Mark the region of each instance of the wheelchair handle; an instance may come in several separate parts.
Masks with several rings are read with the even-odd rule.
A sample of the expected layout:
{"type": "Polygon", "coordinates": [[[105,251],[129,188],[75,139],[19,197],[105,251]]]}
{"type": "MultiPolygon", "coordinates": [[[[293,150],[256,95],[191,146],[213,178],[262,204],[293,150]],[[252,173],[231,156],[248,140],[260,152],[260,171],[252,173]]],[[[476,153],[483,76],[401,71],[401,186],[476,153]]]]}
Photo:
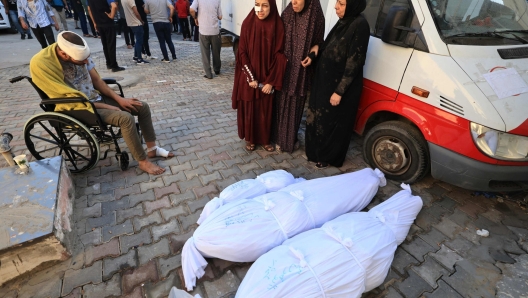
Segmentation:
{"type": "Polygon", "coordinates": [[[29,78],[30,77],[24,76],[19,76],[9,79],[10,84],[11,83],[15,83],[21,81],[21,80],[29,78]]]}

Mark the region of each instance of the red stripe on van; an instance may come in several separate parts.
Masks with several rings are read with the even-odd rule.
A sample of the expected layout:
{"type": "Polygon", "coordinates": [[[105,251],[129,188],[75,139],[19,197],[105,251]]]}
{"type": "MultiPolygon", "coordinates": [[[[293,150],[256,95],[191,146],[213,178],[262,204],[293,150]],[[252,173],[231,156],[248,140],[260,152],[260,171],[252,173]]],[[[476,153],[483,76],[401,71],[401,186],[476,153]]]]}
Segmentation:
{"type": "Polygon", "coordinates": [[[512,130],[508,131],[509,133],[518,135],[527,136],[528,136],[528,119],[526,119],[523,123],[516,128],[512,130]]]}
{"type": "Polygon", "coordinates": [[[397,92],[389,88],[371,81],[364,79],[364,88],[356,121],[355,131],[359,134],[363,134],[366,125],[369,119],[378,112],[389,112],[400,115],[414,123],[421,131],[425,139],[430,142],[460,154],[479,161],[491,164],[510,165],[528,165],[528,162],[512,162],[493,159],[484,154],[477,148],[472,139],[470,132],[470,122],[466,119],[460,117],[408,96],[397,92]]]}

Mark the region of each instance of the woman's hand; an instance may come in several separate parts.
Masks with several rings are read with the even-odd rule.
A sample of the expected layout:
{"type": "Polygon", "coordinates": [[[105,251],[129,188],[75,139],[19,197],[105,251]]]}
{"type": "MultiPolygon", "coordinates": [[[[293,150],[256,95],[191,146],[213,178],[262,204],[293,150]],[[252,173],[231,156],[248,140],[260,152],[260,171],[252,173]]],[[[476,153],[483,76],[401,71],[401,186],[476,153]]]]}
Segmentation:
{"type": "Polygon", "coordinates": [[[263,86],[262,91],[262,92],[266,94],[270,94],[273,89],[273,86],[269,84],[267,84],[263,86]]]}
{"type": "Polygon", "coordinates": [[[312,60],[311,58],[307,56],[304,60],[301,61],[301,65],[306,68],[306,66],[307,68],[310,64],[311,66],[312,60]]]}
{"type": "Polygon", "coordinates": [[[254,88],[254,89],[258,87],[258,82],[255,80],[251,82],[249,82],[249,86],[252,88],[254,88]]]}
{"type": "Polygon", "coordinates": [[[308,67],[317,56],[319,47],[317,44],[310,49],[310,53],[308,55],[305,59],[301,61],[301,65],[306,68],[307,67],[308,67]]]}
{"type": "Polygon", "coordinates": [[[336,106],[339,105],[340,102],[342,97],[339,95],[335,93],[333,93],[330,99],[330,103],[332,106],[336,106]]]}
{"type": "Polygon", "coordinates": [[[314,45],[310,50],[310,52],[314,52],[317,57],[318,54],[319,47],[318,45],[314,45]]]}

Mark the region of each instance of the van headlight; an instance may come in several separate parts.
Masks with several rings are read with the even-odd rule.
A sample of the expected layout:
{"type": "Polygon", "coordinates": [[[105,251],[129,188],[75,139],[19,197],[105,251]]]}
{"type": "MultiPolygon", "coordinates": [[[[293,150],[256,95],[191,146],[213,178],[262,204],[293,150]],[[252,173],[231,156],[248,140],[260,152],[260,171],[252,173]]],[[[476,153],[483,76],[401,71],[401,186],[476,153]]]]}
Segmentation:
{"type": "Polygon", "coordinates": [[[473,140],[479,149],[487,155],[497,159],[515,161],[528,161],[528,137],[519,136],[499,131],[471,122],[470,127],[473,140]]]}

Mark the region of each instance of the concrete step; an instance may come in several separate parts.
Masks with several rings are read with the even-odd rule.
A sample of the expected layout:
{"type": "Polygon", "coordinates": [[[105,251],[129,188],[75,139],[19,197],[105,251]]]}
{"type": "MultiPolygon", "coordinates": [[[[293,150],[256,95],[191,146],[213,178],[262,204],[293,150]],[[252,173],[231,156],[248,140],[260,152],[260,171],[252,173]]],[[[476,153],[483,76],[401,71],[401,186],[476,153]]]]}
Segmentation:
{"type": "Polygon", "coordinates": [[[69,258],[74,237],[72,230],[74,187],[71,175],[61,156],[29,163],[30,167],[28,173],[22,174],[17,166],[0,169],[0,187],[2,194],[0,201],[0,286],[6,282],[18,276],[36,269],[42,269],[58,261],[69,258]]]}

